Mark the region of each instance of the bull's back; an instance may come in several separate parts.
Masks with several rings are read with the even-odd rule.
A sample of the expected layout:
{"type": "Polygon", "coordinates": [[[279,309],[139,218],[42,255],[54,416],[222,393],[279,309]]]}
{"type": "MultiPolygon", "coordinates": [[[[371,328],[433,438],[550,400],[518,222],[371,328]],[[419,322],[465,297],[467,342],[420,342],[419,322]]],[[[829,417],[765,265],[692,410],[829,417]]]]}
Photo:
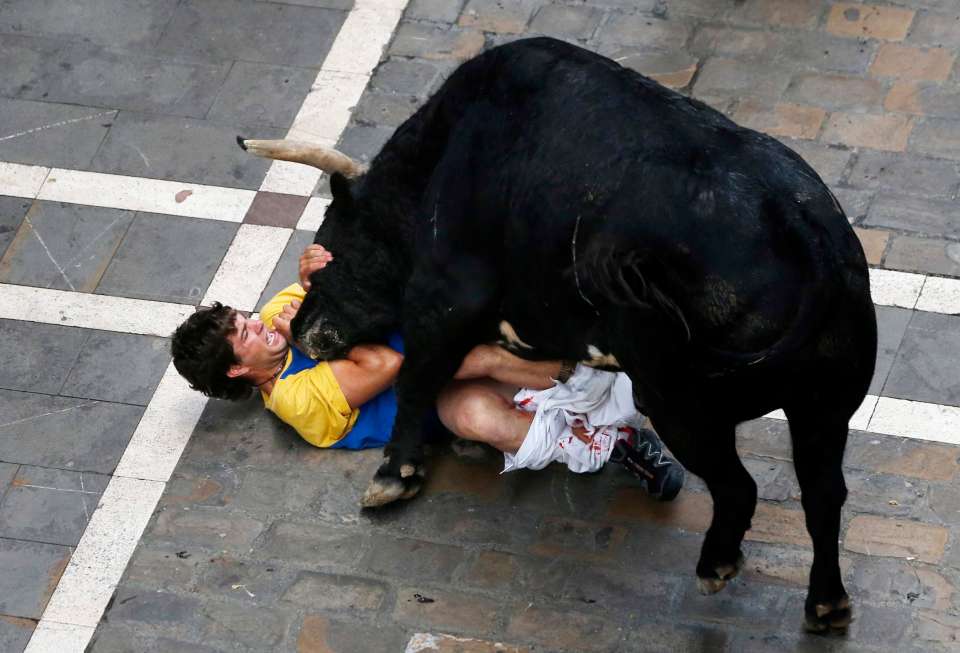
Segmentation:
{"type": "MultiPolygon", "coordinates": [[[[817,284],[839,285],[830,273],[842,269],[862,281],[867,273],[861,250],[838,204],[818,176],[800,157],[775,140],[737,125],[705,105],[682,96],[591,52],[550,39],[531,39],[492,49],[481,80],[472,80],[499,119],[470,128],[490,131],[489,137],[476,139],[477,214],[502,216],[504,277],[522,282],[523,292],[543,298],[546,305],[588,314],[605,301],[602,288],[590,288],[591,262],[602,265],[604,257],[633,257],[645,278],[678,304],[700,333],[715,341],[750,338],[747,349],[781,337],[805,299],[818,292],[817,284]]],[[[506,298],[507,308],[523,300],[506,298]]]]}

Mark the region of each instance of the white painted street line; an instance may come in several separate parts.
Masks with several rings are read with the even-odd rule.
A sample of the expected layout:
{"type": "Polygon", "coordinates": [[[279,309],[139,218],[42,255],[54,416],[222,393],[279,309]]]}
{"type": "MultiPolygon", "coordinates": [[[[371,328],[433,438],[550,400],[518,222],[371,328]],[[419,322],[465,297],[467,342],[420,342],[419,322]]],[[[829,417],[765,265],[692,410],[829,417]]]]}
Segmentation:
{"type": "Polygon", "coordinates": [[[69,624],[63,624],[42,619],[37,626],[24,653],[66,653],[74,651],[83,651],[96,629],[92,627],[69,624]]]}
{"type": "Polygon", "coordinates": [[[207,397],[191,389],[186,381],[179,375],[171,361],[165,372],[130,441],[114,473],[116,476],[155,481],[163,483],[168,481],[207,403],[207,397]]]}
{"type": "MultiPolygon", "coordinates": [[[[870,419],[877,403],[878,397],[874,395],[866,395],[861,405],[850,419],[849,428],[856,430],[866,430],[870,419]]],[[[783,410],[778,409],[764,416],[764,417],[783,421],[788,420],[783,410]]]]}
{"type": "Polygon", "coordinates": [[[915,307],[926,279],[925,275],[875,268],[870,268],[870,282],[872,298],[875,304],[899,307],[911,309],[915,307]]]}
{"type": "Polygon", "coordinates": [[[849,428],[864,431],[869,430],[869,424],[875,411],[879,397],[875,395],[867,395],[861,405],[851,418],[849,424],[849,428]]]}
{"type": "MultiPolygon", "coordinates": [[[[358,0],[344,22],[303,105],[297,115],[286,138],[309,141],[328,147],[334,146],[349,122],[352,110],[359,100],[395,29],[407,4],[407,0],[358,0]]],[[[276,161],[272,163],[259,190],[307,196],[311,194],[321,176],[320,171],[305,165],[276,161]]]]}
{"type": "MultiPolygon", "coordinates": [[[[402,12],[406,7],[409,0],[355,0],[354,5],[354,10],[367,9],[390,10],[396,10],[402,12]]],[[[392,35],[392,31],[390,34],[386,34],[383,43],[384,46],[392,35]]]]}
{"type": "MultiPolygon", "coordinates": [[[[960,407],[950,406],[871,395],[867,395],[861,406],[850,420],[850,429],[921,440],[960,445],[960,407]]],[[[785,420],[786,416],[780,409],[763,416],[772,419],[785,420]]]]}
{"type": "MultiPolygon", "coordinates": [[[[304,164],[275,160],[271,164],[259,190],[264,191],[302,196],[310,195],[321,177],[321,172],[317,169],[304,164]]],[[[332,146],[332,144],[320,144],[332,146]]]]}
{"type": "Polygon", "coordinates": [[[321,70],[287,135],[289,139],[302,140],[332,147],[351,119],[352,110],[359,101],[369,80],[369,74],[321,70]]]}
{"type": "MultiPolygon", "coordinates": [[[[34,652],[47,651],[52,634],[64,631],[56,624],[69,624],[89,629],[70,631],[74,637],[56,640],[55,653],[80,653],[85,649],[126,567],[136,545],[206,405],[207,398],[189,389],[170,363],[83,536],[44,613],[30,644],[34,652]]],[[[42,198],[179,215],[241,221],[256,193],[219,193],[217,188],[132,178],[117,179],[92,173],[70,175],[60,171],[39,188],[42,198]]],[[[242,224],[207,293],[207,302],[220,298],[239,308],[255,306],[292,231],[242,224]],[[257,262],[243,261],[250,256],[257,262]]],[[[338,90],[358,99],[377,60],[369,61],[370,52],[380,53],[386,47],[407,0],[359,0],[344,24],[367,26],[368,32],[353,26],[337,34],[331,52],[364,52],[365,75],[341,76],[338,90]],[[383,9],[389,20],[373,20],[370,9],[383,9]],[[355,12],[364,14],[351,19],[355,12]]],[[[320,176],[308,166],[273,162],[261,189],[310,196],[320,176]]],[[[331,97],[318,88],[316,99],[308,98],[298,116],[297,128],[327,134],[335,143],[341,131],[331,132],[321,104],[324,97],[329,102],[344,99],[331,97]]],[[[306,222],[320,224],[323,203],[312,201],[306,222]]],[[[323,82],[335,79],[321,70],[317,80],[323,82]]],[[[343,114],[330,114],[345,127],[343,114]]]]}
{"type": "Polygon", "coordinates": [[[916,310],[955,315],[960,313],[960,279],[936,277],[927,277],[916,305],[916,310]]]}
{"type": "Polygon", "coordinates": [[[236,222],[241,222],[256,194],[253,190],[237,189],[182,182],[82,171],[53,168],[37,194],[37,199],[59,201],[94,206],[236,222]]]}
{"type": "MultiPolygon", "coordinates": [[[[30,198],[104,207],[236,222],[241,222],[255,196],[255,191],[136,177],[0,162],[0,195],[30,198]]],[[[348,123],[354,106],[358,101],[369,79],[365,74],[327,70],[325,64],[287,136],[332,147],[348,123]]],[[[871,291],[875,304],[949,314],[960,314],[960,280],[878,268],[870,268],[871,291]]],[[[319,170],[302,164],[273,161],[260,190],[308,196],[321,178],[319,170]]],[[[330,200],[311,197],[297,225],[298,229],[317,230],[330,200]]]]}
{"type": "Polygon", "coordinates": [[[35,198],[51,169],[46,167],[0,162],[0,195],[30,198],[35,198]]]}
{"type": "Polygon", "coordinates": [[[239,310],[249,311],[253,310],[277,263],[292,233],[292,229],[267,226],[243,224],[238,231],[203,299],[202,304],[210,306],[215,300],[239,310]]]}
{"type": "MultiPolygon", "coordinates": [[[[301,140],[333,148],[350,119],[352,110],[358,102],[369,80],[369,75],[349,72],[332,72],[322,68],[286,136],[294,140],[301,140]]],[[[274,161],[261,185],[260,190],[299,195],[311,195],[322,173],[316,168],[302,164],[279,161],[274,161]]]]}
{"type": "Polygon", "coordinates": [[[356,73],[368,76],[378,64],[384,49],[399,21],[406,2],[357,2],[342,27],[339,35],[324,61],[323,69],[329,71],[356,73]]]}
{"type": "Polygon", "coordinates": [[[960,444],[960,408],[935,404],[884,397],[880,397],[867,429],[872,432],[957,445],[960,444]]]}
{"type": "Polygon", "coordinates": [[[117,332],[168,337],[176,327],[195,310],[193,306],[187,305],[59,290],[37,288],[0,283],[0,318],[94,329],[117,332]]]}
{"type": "Polygon", "coordinates": [[[0,195],[38,199],[94,206],[236,222],[241,222],[257,191],[129,176],[0,162],[0,195]]]}
{"type": "Polygon", "coordinates": [[[331,203],[330,199],[319,197],[311,197],[306,206],[296,226],[297,230],[305,230],[315,232],[319,228],[323,221],[326,210],[331,203]]]}
{"type": "Polygon", "coordinates": [[[114,476],[110,481],[65,571],[44,612],[41,623],[48,621],[92,628],[96,627],[108,602],[114,591],[164,489],[164,483],[114,476]]]}
{"type": "MultiPolygon", "coordinates": [[[[412,634],[403,653],[435,653],[439,651],[506,651],[507,649],[500,644],[496,644],[491,649],[491,642],[467,637],[460,637],[443,633],[425,633],[420,632],[412,634]]],[[[512,647],[508,650],[520,650],[512,647]]]]}

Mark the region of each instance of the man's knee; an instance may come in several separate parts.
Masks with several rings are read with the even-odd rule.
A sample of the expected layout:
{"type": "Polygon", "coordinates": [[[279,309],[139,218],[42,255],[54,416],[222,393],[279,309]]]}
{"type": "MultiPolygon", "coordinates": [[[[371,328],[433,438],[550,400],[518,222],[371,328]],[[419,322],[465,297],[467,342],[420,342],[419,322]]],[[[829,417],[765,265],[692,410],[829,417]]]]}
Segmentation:
{"type": "Polygon", "coordinates": [[[512,404],[484,383],[474,381],[452,382],[441,394],[438,400],[438,413],[444,425],[458,436],[470,439],[486,440],[490,436],[490,432],[504,412],[512,408],[512,404]]]}
{"type": "Polygon", "coordinates": [[[498,413],[506,409],[501,398],[485,389],[480,388],[474,390],[464,391],[452,408],[452,424],[454,432],[461,437],[472,439],[484,439],[490,436],[498,413]]]}

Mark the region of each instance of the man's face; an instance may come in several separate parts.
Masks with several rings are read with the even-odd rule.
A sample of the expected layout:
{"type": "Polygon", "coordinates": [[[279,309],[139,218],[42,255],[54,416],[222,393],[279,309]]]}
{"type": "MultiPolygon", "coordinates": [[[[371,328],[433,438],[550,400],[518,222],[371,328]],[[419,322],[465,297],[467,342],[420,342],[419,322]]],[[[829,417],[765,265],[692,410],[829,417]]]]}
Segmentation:
{"type": "Polygon", "coordinates": [[[287,341],[280,333],[269,329],[259,320],[246,318],[238,312],[235,316],[235,331],[227,337],[239,361],[239,365],[255,370],[275,367],[279,358],[285,353],[288,347],[287,341]]]}

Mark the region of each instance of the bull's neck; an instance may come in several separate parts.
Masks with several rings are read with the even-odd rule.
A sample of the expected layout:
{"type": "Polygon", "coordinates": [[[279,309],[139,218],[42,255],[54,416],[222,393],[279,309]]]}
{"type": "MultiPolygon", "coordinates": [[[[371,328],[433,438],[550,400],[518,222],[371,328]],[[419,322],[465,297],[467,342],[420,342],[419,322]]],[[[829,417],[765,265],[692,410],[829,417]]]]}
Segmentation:
{"type": "Polygon", "coordinates": [[[364,221],[364,232],[371,235],[393,257],[398,275],[404,282],[412,272],[414,259],[415,225],[425,183],[408,179],[402,174],[393,174],[389,160],[385,161],[379,156],[364,178],[356,200],[358,211],[364,221]]]}

